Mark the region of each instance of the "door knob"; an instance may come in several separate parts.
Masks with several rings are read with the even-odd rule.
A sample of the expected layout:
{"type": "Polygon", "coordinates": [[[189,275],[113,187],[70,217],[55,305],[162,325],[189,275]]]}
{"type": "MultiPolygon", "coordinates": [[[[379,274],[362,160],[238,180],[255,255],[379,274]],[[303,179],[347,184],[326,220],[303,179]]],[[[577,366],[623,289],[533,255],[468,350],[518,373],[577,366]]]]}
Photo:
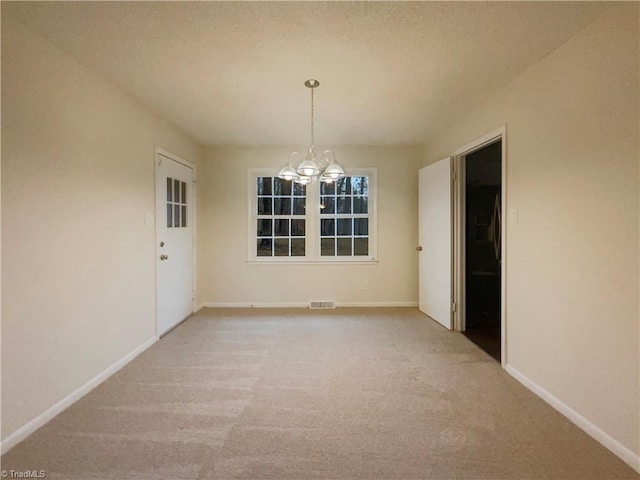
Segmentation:
{"type": "Polygon", "coordinates": [[[168,259],[169,258],[168,255],[164,254],[163,253],[160,257],[160,260],[163,261],[168,259]]]}
{"type": "Polygon", "coordinates": [[[423,250],[422,246],[417,246],[416,249],[416,251],[421,251],[423,250]]]}

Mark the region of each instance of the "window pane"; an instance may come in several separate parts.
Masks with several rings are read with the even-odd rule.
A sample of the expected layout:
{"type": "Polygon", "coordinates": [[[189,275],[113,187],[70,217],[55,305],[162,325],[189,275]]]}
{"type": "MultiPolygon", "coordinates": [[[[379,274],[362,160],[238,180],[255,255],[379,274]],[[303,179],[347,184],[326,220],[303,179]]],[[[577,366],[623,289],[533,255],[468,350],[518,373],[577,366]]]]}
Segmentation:
{"type": "Polygon", "coordinates": [[[171,178],[167,178],[167,201],[170,202],[173,200],[172,190],[173,182],[171,178]]]}
{"type": "Polygon", "coordinates": [[[368,177],[351,177],[352,193],[355,195],[368,196],[368,177]]]}
{"type": "Polygon", "coordinates": [[[274,210],[273,215],[291,215],[291,198],[274,198],[274,210]]]}
{"type": "Polygon", "coordinates": [[[272,223],[271,219],[257,219],[257,237],[272,237],[272,223]]]}
{"type": "Polygon", "coordinates": [[[172,204],[167,204],[167,227],[170,228],[174,225],[172,223],[173,209],[172,204]]]}
{"type": "Polygon", "coordinates": [[[305,198],[294,198],[293,201],[293,215],[304,215],[305,213],[305,198]]]}
{"type": "Polygon", "coordinates": [[[337,235],[351,235],[352,233],[352,219],[348,218],[350,219],[337,219],[337,235]]]}
{"type": "MultiPolygon", "coordinates": [[[[289,236],[289,220],[287,219],[275,219],[274,222],[274,236],[289,236]]],[[[276,242],[276,246],[277,248],[277,244],[276,242]]]]}
{"type": "Polygon", "coordinates": [[[334,195],[335,193],[335,184],[333,183],[328,183],[322,182],[320,185],[320,194],[323,195],[334,195]]]}
{"type": "Polygon", "coordinates": [[[287,181],[276,177],[274,180],[274,187],[273,194],[276,195],[289,196],[292,192],[292,181],[287,181]]]}
{"type": "Polygon", "coordinates": [[[272,177],[257,177],[257,195],[272,195],[272,177]]]}
{"type": "Polygon", "coordinates": [[[175,227],[179,227],[180,225],[180,206],[178,205],[174,205],[174,222],[173,226],[175,227]]]}
{"type": "Polygon", "coordinates": [[[352,238],[337,238],[337,256],[351,256],[352,254],[351,246],[352,246],[352,238]]]}
{"type": "Polygon", "coordinates": [[[267,197],[267,198],[261,197],[263,198],[258,198],[258,215],[271,215],[272,213],[272,199],[267,197]]]}
{"type": "Polygon", "coordinates": [[[293,195],[296,196],[306,196],[306,185],[302,185],[294,182],[293,187],[293,195]]]}
{"type": "Polygon", "coordinates": [[[335,235],[335,220],[333,219],[322,219],[321,222],[321,236],[331,236],[335,235]]]}
{"type": "Polygon", "coordinates": [[[304,256],[305,254],[305,239],[303,238],[293,238],[295,239],[291,239],[291,255],[294,256],[304,256]]]}
{"type": "Polygon", "coordinates": [[[354,230],[353,234],[359,236],[367,236],[368,234],[368,219],[364,218],[357,218],[355,219],[354,220],[354,230]]]}
{"type": "Polygon", "coordinates": [[[187,203],[186,199],[187,195],[187,185],[185,182],[181,182],[181,203],[185,204],[187,203]]]}
{"type": "Polygon", "coordinates": [[[335,213],[335,198],[333,197],[321,197],[321,211],[320,209],[321,214],[331,214],[335,213]]]}
{"type": "Polygon", "coordinates": [[[335,239],[333,238],[322,238],[321,241],[321,255],[324,256],[334,256],[335,254],[335,239]]]}
{"type": "Polygon", "coordinates": [[[340,214],[350,214],[351,212],[351,197],[338,197],[337,200],[337,213],[340,214]]]}
{"type": "Polygon", "coordinates": [[[304,236],[305,234],[305,220],[303,219],[292,219],[291,222],[291,236],[304,236]]]}
{"type": "Polygon", "coordinates": [[[275,239],[275,246],[274,250],[275,256],[289,256],[289,239],[287,238],[279,238],[275,239]]]}
{"type": "Polygon", "coordinates": [[[338,195],[347,195],[351,194],[351,184],[350,177],[346,177],[339,179],[336,183],[336,191],[338,195]]]}
{"type": "Polygon", "coordinates": [[[173,201],[176,203],[179,203],[181,198],[180,191],[180,186],[181,182],[175,178],[174,183],[174,189],[173,193],[174,199],[173,201]]]}
{"type": "Polygon", "coordinates": [[[187,209],[186,205],[182,205],[184,206],[181,206],[181,225],[182,227],[186,227],[187,225],[187,219],[186,217],[187,213],[187,209]]]}
{"type": "Polygon", "coordinates": [[[356,214],[364,214],[368,213],[368,201],[367,197],[354,197],[353,200],[353,213],[356,214]]]}
{"type": "Polygon", "coordinates": [[[262,256],[272,256],[272,240],[270,239],[258,239],[257,242],[257,256],[261,257],[262,256]]]}
{"type": "Polygon", "coordinates": [[[368,255],[368,238],[355,238],[354,241],[354,255],[359,256],[364,255],[364,256],[368,255]]]}

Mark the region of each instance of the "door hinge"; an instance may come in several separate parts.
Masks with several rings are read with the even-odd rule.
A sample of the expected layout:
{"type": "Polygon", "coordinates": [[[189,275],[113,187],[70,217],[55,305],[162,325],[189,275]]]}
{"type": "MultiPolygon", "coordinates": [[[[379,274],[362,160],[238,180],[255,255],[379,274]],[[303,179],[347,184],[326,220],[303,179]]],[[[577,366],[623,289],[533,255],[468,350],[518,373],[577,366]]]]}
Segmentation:
{"type": "Polygon", "coordinates": [[[456,307],[456,302],[453,302],[452,305],[452,312],[456,312],[457,306],[456,307]]]}
{"type": "Polygon", "coordinates": [[[452,177],[453,181],[456,181],[457,179],[457,172],[454,170],[452,173],[452,177]]]}

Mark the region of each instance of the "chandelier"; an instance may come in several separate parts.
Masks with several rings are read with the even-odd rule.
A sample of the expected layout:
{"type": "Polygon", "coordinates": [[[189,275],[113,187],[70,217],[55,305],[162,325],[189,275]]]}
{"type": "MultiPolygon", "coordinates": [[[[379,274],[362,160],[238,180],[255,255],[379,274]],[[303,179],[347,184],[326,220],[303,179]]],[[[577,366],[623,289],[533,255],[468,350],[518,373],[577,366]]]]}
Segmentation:
{"type": "Polygon", "coordinates": [[[311,143],[307,153],[303,160],[295,168],[293,165],[294,158],[298,158],[302,155],[296,151],[290,153],[288,162],[279,172],[278,177],[288,181],[292,180],[297,183],[304,185],[319,181],[329,183],[345,176],[344,170],[338,163],[336,159],[335,154],[332,150],[325,150],[319,158],[316,153],[314,145],[314,89],[319,86],[319,81],[312,79],[305,81],[305,86],[309,88],[311,92],[311,143]]]}

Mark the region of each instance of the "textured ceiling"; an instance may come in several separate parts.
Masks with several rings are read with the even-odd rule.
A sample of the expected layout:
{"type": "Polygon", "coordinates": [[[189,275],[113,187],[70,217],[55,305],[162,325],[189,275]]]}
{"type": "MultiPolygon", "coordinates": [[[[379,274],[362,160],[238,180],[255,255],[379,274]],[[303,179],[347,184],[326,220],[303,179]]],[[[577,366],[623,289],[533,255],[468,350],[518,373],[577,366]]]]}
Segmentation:
{"type": "Polygon", "coordinates": [[[303,86],[305,79],[316,78],[322,83],[316,91],[316,142],[320,145],[376,145],[423,144],[436,129],[449,122],[483,96],[490,94],[558,47],[610,5],[600,2],[37,2],[2,2],[2,15],[11,15],[184,130],[205,145],[305,145],[309,136],[309,90],[303,86]]]}

